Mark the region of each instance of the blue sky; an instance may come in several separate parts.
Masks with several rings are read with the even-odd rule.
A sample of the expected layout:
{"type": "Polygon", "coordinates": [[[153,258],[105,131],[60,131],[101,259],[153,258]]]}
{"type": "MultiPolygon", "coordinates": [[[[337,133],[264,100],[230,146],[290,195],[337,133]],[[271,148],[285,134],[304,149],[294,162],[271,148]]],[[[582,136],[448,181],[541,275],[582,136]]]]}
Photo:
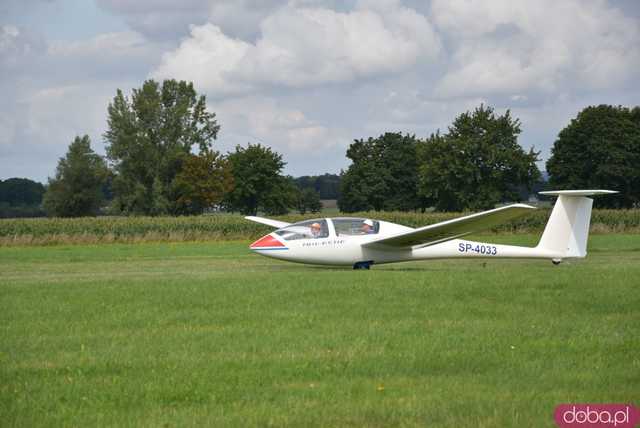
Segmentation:
{"type": "Polygon", "coordinates": [[[16,3],[9,8],[9,15],[4,19],[5,24],[11,23],[20,27],[36,29],[46,40],[61,40],[72,41],[82,39],[87,39],[102,33],[128,30],[123,18],[101,8],[94,1],[80,0],[67,0],[65,1],[47,1],[16,3]],[[72,25],[63,25],[64,21],[72,25]]]}
{"type": "Polygon", "coordinates": [[[168,0],[58,0],[5,0],[0,6],[0,146],[0,178],[25,177],[45,181],[75,135],[89,134],[96,152],[105,153],[101,134],[105,131],[107,106],[119,87],[128,93],[148,78],[175,78],[193,81],[198,91],[207,95],[209,108],[217,113],[222,129],[215,147],[223,153],[247,142],[261,142],[282,153],[288,163],[285,172],[294,175],[336,172],[346,167],[345,150],[354,138],[374,137],[385,131],[409,132],[423,138],[438,129],[445,130],[455,116],[484,102],[502,112],[508,109],[523,122],[519,143],[527,149],[533,145],[545,160],[558,133],[585,105],[604,104],[639,105],[640,35],[640,3],[635,1],[573,0],[558,1],[394,0],[345,1],[329,0],[186,0],[179,2],[168,0]]]}

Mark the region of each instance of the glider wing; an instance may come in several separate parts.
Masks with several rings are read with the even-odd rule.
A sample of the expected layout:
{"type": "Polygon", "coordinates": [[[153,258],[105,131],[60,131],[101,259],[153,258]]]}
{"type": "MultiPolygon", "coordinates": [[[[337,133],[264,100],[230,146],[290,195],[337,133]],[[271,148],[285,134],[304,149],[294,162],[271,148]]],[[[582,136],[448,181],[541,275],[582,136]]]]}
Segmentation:
{"type": "Polygon", "coordinates": [[[458,218],[423,227],[407,232],[374,240],[361,245],[368,247],[374,247],[378,246],[395,247],[427,246],[458,238],[480,231],[492,228],[497,225],[521,216],[535,209],[535,207],[523,204],[514,204],[458,218]]]}
{"type": "Polygon", "coordinates": [[[246,216],[245,219],[255,222],[267,225],[278,229],[283,228],[290,225],[290,223],[260,217],[254,216],[246,216]]]}

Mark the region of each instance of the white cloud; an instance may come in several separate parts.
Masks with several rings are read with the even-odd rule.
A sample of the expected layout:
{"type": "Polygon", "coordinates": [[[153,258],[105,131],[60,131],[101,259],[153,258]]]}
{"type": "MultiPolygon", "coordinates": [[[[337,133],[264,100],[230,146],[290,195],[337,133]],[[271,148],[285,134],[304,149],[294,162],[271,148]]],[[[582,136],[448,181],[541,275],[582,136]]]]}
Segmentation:
{"type": "Polygon", "coordinates": [[[108,102],[114,95],[116,91],[101,87],[97,88],[93,85],[80,84],[76,85],[46,88],[36,92],[22,102],[26,107],[26,123],[23,131],[25,136],[42,144],[65,146],[72,140],[75,135],[95,134],[104,129],[106,122],[106,113],[108,102]],[[59,110],[62,105],[70,114],[61,115],[59,110]],[[76,112],[82,112],[81,116],[76,112]]]}
{"type": "Polygon", "coordinates": [[[0,120],[0,134],[10,131],[13,138],[0,138],[1,179],[13,176],[28,177],[43,181],[49,176],[53,175],[57,161],[66,151],[68,146],[75,136],[87,134],[91,137],[92,148],[99,153],[104,153],[102,137],[106,124],[106,112],[108,103],[115,93],[115,87],[104,83],[85,82],[73,85],[52,86],[26,93],[12,105],[10,111],[2,111],[4,120],[0,120]]]}
{"type": "Polygon", "coordinates": [[[20,33],[17,27],[13,25],[3,25],[0,29],[0,52],[4,52],[12,48],[15,44],[14,40],[18,37],[20,33]]]}
{"type": "Polygon", "coordinates": [[[433,0],[431,14],[439,30],[447,35],[453,47],[452,66],[439,83],[437,93],[442,97],[492,93],[513,94],[525,91],[560,92],[576,87],[583,89],[598,89],[628,84],[640,66],[640,30],[637,20],[629,18],[602,1],[586,2],[575,0],[560,2],[545,0],[533,2],[515,2],[507,0],[496,0],[492,2],[433,0]]]}
{"type": "Polygon", "coordinates": [[[263,96],[243,96],[209,103],[209,109],[216,112],[218,120],[222,127],[214,147],[222,152],[233,151],[236,145],[245,145],[249,142],[264,144],[283,155],[288,165],[285,169],[286,174],[300,175],[312,173],[323,173],[329,171],[337,171],[345,165],[344,153],[352,138],[347,130],[341,128],[332,123],[327,123],[325,119],[311,118],[300,109],[282,104],[282,100],[263,96]]]}
{"type": "Polygon", "coordinates": [[[130,28],[151,40],[159,40],[163,41],[174,40],[187,34],[190,25],[206,23],[207,14],[210,4],[219,0],[138,0],[134,1],[126,0],[96,0],[99,7],[123,18],[130,28]]]}
{"type": "Polygon", "coordinates": [[[440,49],[439,40],[425,17],[412,10],[393,2],[375,8],[360,6],[349,12],[337,12],[331,9],[298,7],[291,4],[278,10],[264,19],[260,26],[260,36],[254,44],[228,37],[216,26],[210,23],[192,28],[191,36],[182,43],[179,48],[164,55],[162,65],[152,74],[157,77],[172,77],[193,80],[197,86],[216,94],[246,90],[261,85],[275,85],[289,87],[302,87],[327,83],[352,81],[358,78],[396,73],[436,58],[440,49]],[[196,68],[206,66],[206,70],[196,68]]]}
{"type": "Polygon", "coordinates": [[[245,40],[254,40],[259,35],[260,25],[264,18],[286,4],[281,0],[218,0],[213,1],[209,9],[209,22],[213,23],[221,29],[228,36],[245,40]]]}
{"type": "Polygon", "coordinates": [[[140,34],[132,31],[123,31],[125,32],[103,33],[87,40],[71,41],[55,41],[50,44],[48,51],[49,55],[66,57],[77,56],[89,56],[93,55],[112,56],[116,55],[123,56],[129,56],[138,55],[148,50],[148,43],[140,34]]]}
{"type": "Polygon", "coordinates": [[[254,141],[268,143],[268,145],[280,150],[303,153],[322,151],[348,141],[340,129],[326,125],[318,121],[308,118],[301,110],[281,105],[278,101],[272,98],[253,96],[245,96],[214,103],[209,106],[211,110],[216,112],[219,122],[223,125],[220,135],[221,142],[230,139],[236,144],[254,141]],[[246,109],[249,104],[251,109],[246,109]]]}
{"type": "Polygon", "coordinates": [[[66,79],[65,84],[73,84],[86,79],[113,80],[127,80],[131,77],[142,80],[149,69],[157,65],[162,52],[168,48],[167,44],[150,41],[140,34],[133,31],[125,31],[121,32],[104,33],[85,40],[69,41],[50,41],[47,51],[48,66],[61,71],[56,74],[59,79],[66,79]]]}
{"type": "Polygon", "coordinates": [[[129,31],[103,34],[87,39],[72,41],[45,41],[20,27],[11,26],[0,31],[0,91],[4,96],[0,98],[0,150],[2,178],[13,175],[34,177],[42,181],[54,171],[58,157],[62,156],[75,135],[90,134],[96,151],[104,152],[101,135],[106,127],[107,106],[119,87],[127,91],[130,87],[139,86],[146,73],[158,59],[163,46],[155,43],[150,43],[137,33],[129,31]]]}
{"type": "Polygon", "coordinates": [[[202,26],[192,27],[191,37],[182,42],[179,48],[175,51],[163,54],[162,62],[158,69],[153,72],[152,76],[159,78],[177,78],[194,82],[199,89],[210,90],[216,90],[221,93],[237,92],[248,89],[248,85],[244,83],[235,81],[227,77],[235,72],[237,66],[251,46],[247,42],[225,36],[218,27],[209,23],[202,26]]]}
{"type": "Polygon", "coordinates": [[[14,121],[8,117],[4,115],[0,115],[0,146],[9,145],[15,143],[16,127],[14,121]]]}
{"type": "Polygon", "coordinates": [[[42,40],[30,32],[26,32],[17,26],[9,24],[0,25],[0,69],[14,70],[25,64],[44,51],[45,46],[42,40]]]}

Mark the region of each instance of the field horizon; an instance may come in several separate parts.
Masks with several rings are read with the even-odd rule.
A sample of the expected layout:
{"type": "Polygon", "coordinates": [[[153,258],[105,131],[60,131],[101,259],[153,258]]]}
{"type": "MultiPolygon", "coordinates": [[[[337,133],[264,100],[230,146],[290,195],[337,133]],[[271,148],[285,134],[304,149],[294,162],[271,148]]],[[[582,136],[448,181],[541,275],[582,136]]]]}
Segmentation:
{"type": "MultiPolygon", "coordinates": [[[[539,260],[436,260],[373,266],[371,271],[294,264],[261,257],[247,250],[248,241],[32,246],[0,247],[0,326],[0,414],[3,426],[397,426],[554,427],[553,409],[560,403],[597,402],[640,403],[640,342],[636,339],[640,317],[640,235],[592,235],[587,259],[555,265],[539,260]]],[[[535,245],[538,234],[481,236],[481,240],[520,245],[535,245]]]]}

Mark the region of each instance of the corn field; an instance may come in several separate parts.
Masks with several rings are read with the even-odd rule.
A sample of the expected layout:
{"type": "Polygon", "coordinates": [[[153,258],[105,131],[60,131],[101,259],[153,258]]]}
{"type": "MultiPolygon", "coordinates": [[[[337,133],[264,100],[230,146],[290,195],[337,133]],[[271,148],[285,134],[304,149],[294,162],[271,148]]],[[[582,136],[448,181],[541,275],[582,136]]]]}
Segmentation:
{"type": "MultiPolygon", "coordinates": [[[[91,217],[64,219],[60,218],[0,219],[0,245],[37,245],[82,243],[192,241],[235,240],[248,240],[255,239],[271,231],[269,227],[245,220],[241,215],[231,214],[216,214],[190,217],[91,217]]],[[[640,233],[640,210],[593,210],[591,228],[591,233],[640,233]]],[[[369,217],[415,227],[423,226],[458,217],[464,213],[367,212],[348,214],[354,217],[369,217]]],[[[523,233],[538,233],[542,231],[550,213],[550,209],[540,209],[519,219],[499,226],[492,232],[523,233]]],[[[282,221],[294,222],[320,216],[311,214],[306,216],[298,215],[290,215],[278,217],[282,221]]]]}

